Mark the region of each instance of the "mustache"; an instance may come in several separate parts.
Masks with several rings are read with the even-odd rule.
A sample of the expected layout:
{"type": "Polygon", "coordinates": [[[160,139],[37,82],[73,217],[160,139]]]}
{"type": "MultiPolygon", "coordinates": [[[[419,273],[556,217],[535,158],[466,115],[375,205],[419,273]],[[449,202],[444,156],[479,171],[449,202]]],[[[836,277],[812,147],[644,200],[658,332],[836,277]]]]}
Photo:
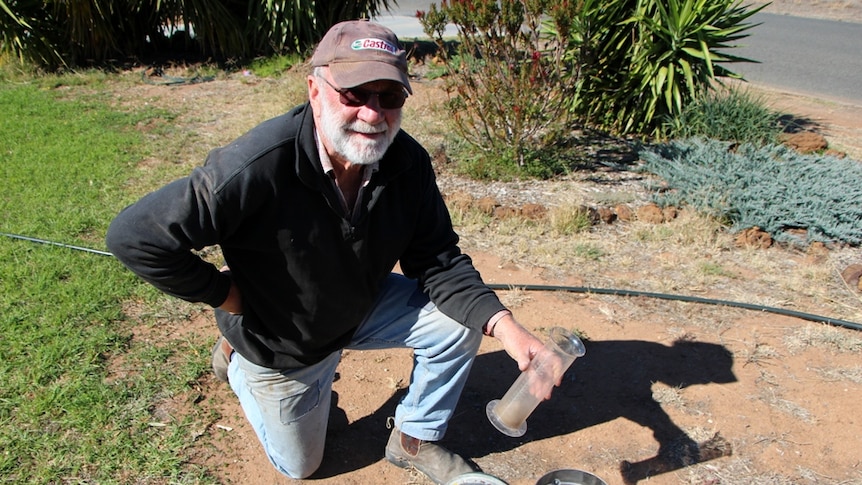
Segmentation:
{"type": "Polygon", "coordinates": [[[389,128],[387,122],[383,122],[377,125],[371,125],[362,121],[354,121],[343,126],[346,131],[351,131],[363,134],[377,134],[386,132],[389,128]]]}

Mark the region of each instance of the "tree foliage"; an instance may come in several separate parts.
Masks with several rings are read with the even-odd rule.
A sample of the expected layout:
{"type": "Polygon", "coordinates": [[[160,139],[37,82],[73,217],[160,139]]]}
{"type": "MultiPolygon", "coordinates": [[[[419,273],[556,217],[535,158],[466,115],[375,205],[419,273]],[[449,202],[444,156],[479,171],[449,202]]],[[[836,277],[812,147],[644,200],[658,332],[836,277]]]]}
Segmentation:
{"type": "Polygon", "coordinates": [[[304,52],[317,42],[331,25],[341,20],[374,16],[391,5],[389,0],[356,0],[344,2],[323,2],[304,0],[267,0],[248,2],[236,0],[0,0],[0,48],[6,54],[48,69],[103,63],[165,53],[193,53],[221,60],[245,60],[258,56],[304,52]]]}

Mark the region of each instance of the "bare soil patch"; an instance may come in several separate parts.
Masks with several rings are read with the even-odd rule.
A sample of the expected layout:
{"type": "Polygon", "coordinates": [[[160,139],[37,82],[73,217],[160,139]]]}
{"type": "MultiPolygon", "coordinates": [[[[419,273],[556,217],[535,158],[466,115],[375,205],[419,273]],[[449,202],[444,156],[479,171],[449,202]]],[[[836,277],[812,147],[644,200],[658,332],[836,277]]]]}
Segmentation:
{"type": "MultiPolygon", "coordinates": [[[[444,443],[512,485],[531,485],[546,472],[564,467],[591,471],[612,484],[646,482],[661,484],[862,484],[862,426],[858,411],[862,388],[862,333],[769,312],[642,297],[625,297],[566,291],[525,291],[516,289],[499,291],[524,325],[540,334],[557,325],[580,331],[587,339],[587,355],[576,361],[552,399],[538,407],[523,438],[510,438],[495,431],[484,416],[486,402],[500,397],[517,377],[517,369],[494,339],[485,341],[444,443]]],[[[862,260],[859,248],[831,247],[816,250],[773,246],[765,250],[735,246],[734,237],[698,215],[683,214],[668,223],[650,224],[639,221],[599,225],[582,235],[560,236],[522,219],[502,220],[490,226],[459,220],[464,247],[489,283],[621,288],[753,303],[857,322],[862,321],[860,292],[841,278],[841,270],[862,260]]],[[[308,484],[427,484],[423,476],[388,465],[382,454],[389,432],[385,424],[409,380],[410,354],[404,351],[345,352],[334,387],[335,398],[324,466],[308,484]]],[[[200,164],[207,149],[227,142],[245,130],[301,101],[304,93],[289,89],[286,81],[263,80],[237,73],[209,83],[178,86],[124,85],[117,94],[118,102],[143,102],[180,109],[176,129],[188,131],[188,143],[141,167],[142,172],[159,163],[200,164]]],[[[228,484],[290,483],[271,468],[229,387],[205,375],[187,402],[172,402],[168,414],[182,415],[195,406],[213,410],[213,419],[191,447],[188,461],[228,484]]],[[[594,163],[563,181],[482,184],[440,173],[443,192],[467,191],[475,197],[491,196],[503,204],[540,203],[550,207],[573,203],[642,205],[646,199],[640,176],[605,158],[601,147],[588,148],[594,163]]],[[[776,106],[817,121],[830,141],[849,153],[859,148],[862,109],[764,90],[776,106]]],[[[406,130],[423,133],[422,142],[433,152],[439,144],[441,114],[433,108],[440,95],[433,83],[417,81],[405,117],[406,130]]],[[[192,335],[211,343],[217,336],[211,311],[197,308],[189,317],[167,318],[164,327],[148,328],[143,338],[164,339],[192,335]]],[[[858,12],[859,2],[788,2],[774,3],[807,11],[809,6],[827,4],[858,12]]]]}

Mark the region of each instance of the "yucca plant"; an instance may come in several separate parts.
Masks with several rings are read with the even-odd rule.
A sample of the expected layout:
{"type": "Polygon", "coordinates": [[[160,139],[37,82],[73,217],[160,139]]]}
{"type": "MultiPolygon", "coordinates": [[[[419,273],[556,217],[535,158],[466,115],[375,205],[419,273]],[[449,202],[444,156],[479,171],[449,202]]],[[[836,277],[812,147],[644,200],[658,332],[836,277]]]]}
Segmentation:
{"type": "Polygon", "coordinates": [[[38,65],[58,66],[63,64],[63,56],[58,46],[51,38],[47,37],[45,26],[51,24],[46,11],[38,15],[43,7],[43,2],[38,0],[28,0],[18,1],[13,4],[7,4],[4,0],[0,0],[0,50],[4,55],[16,58],[21,62],[32,62],[38,65]]]}
{"type": "Polygon", "coordinates": [[[582,11],[591,30],[577,33],[580,42],[575,44],[579,49],[584,45],[593,46],[594,55],[577,59],[583,63],[578,104],[572,107],[590,122],[620,133],[656,134],[660,128],[662,120],[679,114],[687,102],[711,86],[715,79],[740,77],[725,67],[726,63],[752,61],[725,52],[734,47],[733,43],[747,36],[747,31],[756,25],[745,22],[764,7],[750,9],[742,5],[740,0],[634,0],[611,2],[604,5],[588,0],[583,3],[591,8],[582,11]]]}
{"type": "Polygon", "coordinates": [[[177,28],[182,28],[187,35],[179,47],[177,41],[170,48],[196,52],[202,52],[218,58],[243,58],[249,53],[248,46],[243,30],[245,12],[239,13],[231,2],[204,0],[126,0],[139,17],[149,19],[143,28],[149,32],[156,31],[164,31],[164,27],[169,26],[168,35],[174,34],[177,28]]]}
{"type": "Polygon", "coordinates": [[[245,37],[249,39],[250,48],[255,55],[270,54],[304,53],[321,38],[329,27],[343,20],[374,17],[383,11],[391,9],[390,0],[357,0],[341,2],[324,2],[295,0],[291,1],[264,0],[256,2],[249,2],[246,16],[245,37]]]}
{"type": "Polygon", "coordinates": [[[239,61],[275,54],[306,53],[334,22],[351,18],[370,17],[389,7],[389,0],[357,0],[346,2],[320,2],[312,0],[262,0],[248,3],[227,0],[0,0],[0,49],[3,53],[48,69],[146,57],[150,54],[183,53],[204,54],[215,59],[239,61]],[[182,42],[172,42],[171,35],[180,35],[183,30],[182,42]]]}

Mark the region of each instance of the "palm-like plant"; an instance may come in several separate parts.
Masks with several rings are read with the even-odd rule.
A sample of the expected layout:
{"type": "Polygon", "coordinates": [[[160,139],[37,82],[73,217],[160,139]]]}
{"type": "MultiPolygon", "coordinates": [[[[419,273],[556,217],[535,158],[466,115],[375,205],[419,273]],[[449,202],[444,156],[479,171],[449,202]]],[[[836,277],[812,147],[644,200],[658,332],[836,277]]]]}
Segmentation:
{"type": "Polygon", "coordinates": [[[249,2],[234,0],[0,0],[0,51],[49,69],[138,57],[162,50],[168,45],[164,40],[182,28],[187,34],[184,45],[178,46],[188,51],[202,52],[217,59],[245,60],[258,56],[288,53],[305,53],[334,22],[351,18],[370,17],[390,7],[390,0],[356,0],[345,2],[320,2],[312,0],[264,0],[249,2]]]}
{"type": "Polygon", "coordinates": [[[23,62],[29,60],[35,61],[38,65],[56,65],[62,62],[62,55],[57,49],[57,45],[47,35],[44,26],[50,24],[50,12],[40,11],[44,8],[40,0],[24,0],[13,3],[0,0],[0,53],[13,56],[23,62]]]}
{"type": "Polygon", "coordinates": [[[247,20],[243,29],[245,37],[249,39],[251,52],[259,53],[282,53],[289,52],[302,53],[319,40],[329,27],[342,20],[372,17],[390,8],[390,0],[357,0],[341,2],[322,2],[295,0],[291,1],[263,0],[258,2],[250,2],[245,16],[247,20]]]}
{"type": "Polygon", "coordinates": [[[721,64],[749,60],[723,52],[734,42],[747,36],[747,31],[756,25],[745,22],[763,7],[752,9],[741,6],[741,0],[644,0],[611,2],[613,8],[599,7],[594,0],[588,0],[583,3],[593,8],[583,14],[601,28],[595,28],[583,38],[598,50],[594,61],[586,58],[582,85],[576,109],[598,125],[623,133],[633,132],[655,134],[665,118],[680,113],[686,103],[711,85],[712,81],[722,77],[740,77],[721,64]]]}

